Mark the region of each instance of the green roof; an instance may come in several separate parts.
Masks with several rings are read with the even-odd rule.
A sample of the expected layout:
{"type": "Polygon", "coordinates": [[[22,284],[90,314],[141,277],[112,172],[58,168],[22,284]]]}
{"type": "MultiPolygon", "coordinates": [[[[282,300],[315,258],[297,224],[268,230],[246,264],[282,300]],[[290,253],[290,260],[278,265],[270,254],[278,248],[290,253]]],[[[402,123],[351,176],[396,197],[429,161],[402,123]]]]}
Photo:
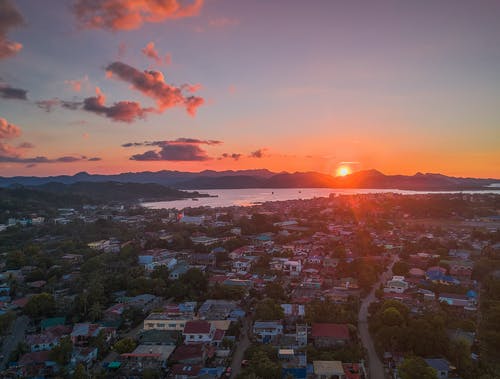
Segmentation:
{"type": "Polygon", "coordinates": [[[120,368],[121,364],[122,363],[117,361],[113,361],[109,363],[107,367],[111,369],[116,369],[120,368]]]}
{"type": "Polygon", "coordinates": [[[66,318],[64,317],[55,317],[53,318],[48,318],[41,321],[41,329],[44,330],[48,328],[60,325],[64,325],[66,321],[66,318]]]}

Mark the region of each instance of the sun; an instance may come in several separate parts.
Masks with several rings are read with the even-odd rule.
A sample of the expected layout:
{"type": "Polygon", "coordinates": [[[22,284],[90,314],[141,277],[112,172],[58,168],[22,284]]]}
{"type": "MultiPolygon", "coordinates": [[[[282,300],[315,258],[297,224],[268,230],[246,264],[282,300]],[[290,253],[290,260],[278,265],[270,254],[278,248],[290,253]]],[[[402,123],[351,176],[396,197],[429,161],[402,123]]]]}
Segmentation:
{"type": "Polygon", "coordinates": [[[337,168],[336,175],[339,176],[345,176],[350,174],[351,172],[350,168],[346,166],[341,166],[337,168]]]}

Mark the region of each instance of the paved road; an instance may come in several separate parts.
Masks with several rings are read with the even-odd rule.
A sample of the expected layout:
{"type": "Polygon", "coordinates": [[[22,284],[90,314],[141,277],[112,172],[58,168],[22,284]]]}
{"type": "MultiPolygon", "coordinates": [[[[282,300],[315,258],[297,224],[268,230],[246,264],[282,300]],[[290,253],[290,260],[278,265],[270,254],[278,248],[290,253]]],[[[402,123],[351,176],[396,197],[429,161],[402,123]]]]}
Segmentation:
{"type": "Polygon", "coordinates": [[[249,325],[251,325],[251,320],[248,316],[243,319],[242,334],[240,339],[237,343],[236,349],[234,353],[232,362],[231,367],[232,371],[231,372],[231,379],[235,378],[239,373],[241,369],[241,363],[243,359],[245,350],[250,346],[249,333],[249,325]]]}
{"type": "Polygon", "coordinates": [[[24,342],[25,334],[27,328],[29,323],[29,318],[26,316],[21,316],[16,318],[11,326],[11,333],[4,339],[1,350],[3,357],[0,361],[0,368],[4,369],[8,361],[10,355],[12,351],[14,351],[20,342],[24,342]]]}
{"type": "Polygon", "coordinates": [[[378,356],[372,339],[368,329],[367,316],[368,318],[368,308],[370,304],[376,300],[375,293],[376,289],[378,289],[381,283],[385,283],[386,280],[392,277],[392,268],[395,262],[400,259],[398,257],[394,257],[387,270],[381,276],[378,282],[373,287],[371,291],[363,300],[360,307],[358,323],[358,328],[362,343],[366,350],[368,355],[368,377],[371,379],[386,379],[385,370],[383,364],[378,356]]]}

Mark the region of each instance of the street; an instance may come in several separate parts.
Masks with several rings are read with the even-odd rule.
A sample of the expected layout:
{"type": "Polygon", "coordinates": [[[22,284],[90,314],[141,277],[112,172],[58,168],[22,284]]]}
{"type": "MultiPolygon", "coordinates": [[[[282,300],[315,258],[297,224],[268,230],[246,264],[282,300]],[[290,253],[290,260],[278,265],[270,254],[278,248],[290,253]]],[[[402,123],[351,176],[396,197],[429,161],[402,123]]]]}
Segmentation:
{"type": "Polygon", "coordinates": [[[240,340],[237,344],[236,349],[234,353],[232,362],[231,367],[231,379],[235,378],[239,373],[241,369],[241,363],[243,359],[245,350],[250,346],[249,333],[249,325],[251,325],[251,320],[248,316],[243,319],[242,333],[240,340]]]}
{"type": "Polygon", "coordinates": [[[29,323],[29,318],[25,315],[16,318],[11,326],[11,331],[9,335],[5,337],[2,346],[1,353],[3,357],[0,361],[0,368],[4,369],[8,361],[11,352],[15,350],[17,346],[20,342],[24,342],[25,334],[27,328],[29,323]]]}
{"type": "Polygon", "coordinates": [[[358,322],[358,328],[362,343],[366,350],[368,355],[368,375],[370,379],[385,379],[385,371],[384,366],[377,354],[372,337],[369,332],[367,319],[368,315],[368,308],[370,304],[376,300],[375,293],[376,289],[378,289],[381,283],[385,283],[388,279],[392,277],[392,268],[395,262],[399,260],[398,257],[394,257],[387,270],[382,274],[377,283],[375,283],[371,291],[363,300],[360,307],[358,322]]]}

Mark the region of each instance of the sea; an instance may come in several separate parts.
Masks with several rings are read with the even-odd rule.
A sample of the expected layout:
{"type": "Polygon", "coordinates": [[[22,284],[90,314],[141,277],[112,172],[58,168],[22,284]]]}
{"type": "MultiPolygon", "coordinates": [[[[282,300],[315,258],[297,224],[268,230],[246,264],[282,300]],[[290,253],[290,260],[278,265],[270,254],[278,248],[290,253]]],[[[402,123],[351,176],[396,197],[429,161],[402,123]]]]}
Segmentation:
{"type": "Polygon", "coordinates": [[[142,203],[143,207],[154,209],[176,209],[180,210],[190,207],[199,207],[203,206],[215,208],[219,207],[242,206],[252,206],[271,201],[280,201],[317,198],[330,196],[331,194],[348,195],[382,193],[396,193],[406,195],[438,193],[453,193],[476,194],[495,193],[500,194],[499,188],[493,186],[492,189],[478,190],[450,191],[417,191],[390,189],[340,189],[318,188],[287,188],[271,189],[267,188],[235,189],[218,189],[196,190],[200,193],[207,194],[211,197],[203,197],[195,199],[187,199],[167,201],[149,202],[142,203]]]}

